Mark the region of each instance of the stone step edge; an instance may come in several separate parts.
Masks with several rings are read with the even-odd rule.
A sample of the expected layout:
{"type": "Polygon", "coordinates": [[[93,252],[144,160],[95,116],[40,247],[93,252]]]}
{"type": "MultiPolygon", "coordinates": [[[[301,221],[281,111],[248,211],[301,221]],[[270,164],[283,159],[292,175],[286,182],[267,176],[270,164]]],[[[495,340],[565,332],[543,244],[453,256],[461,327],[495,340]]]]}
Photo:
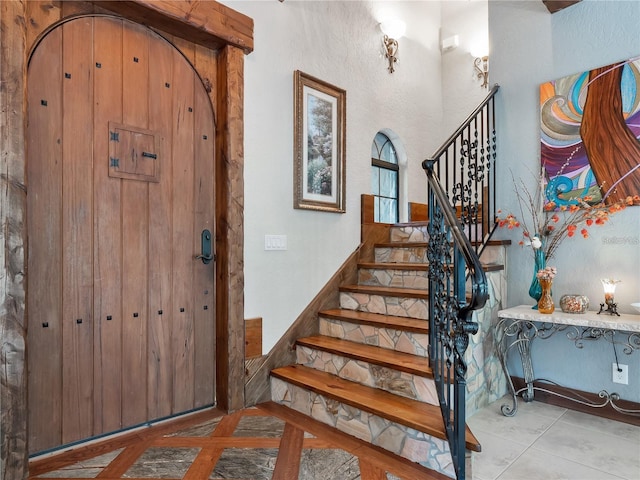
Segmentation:
{"type": "Polygon", "coordinates": [[[318,314],[319,317],[332,320],[343,321],[349,323],[356,323],[380,328],[389,329],[400,330],[408,332],[428,335],[429,328],[429,324],[428,320],[410,317],[403,317],[353,310],[336,308],[336,309],[321,310],[318,314]]]}
{"type": "Polygon", "coordinates": [[[428,358],[372,345],[356,343],[352,341],[321,335],[301,338],[296,341],[297,345],[326,352],[359,361],[426,378],[433,378],[433,373],[428,358]]]}
{"type": "MultiPolygon", "coordinates": [[[[285,382],[314,392],[358,409],[446,441],[446,436],[440,407],[403,397],[378,389],[362,385],[343,379],[331,374],[300,365],[290,365],[272,370],[271,375],[285,382]]],[[[479,442],[467,427],[466,432],[466,449],[478,452],[482,450],[479,442]]]]}

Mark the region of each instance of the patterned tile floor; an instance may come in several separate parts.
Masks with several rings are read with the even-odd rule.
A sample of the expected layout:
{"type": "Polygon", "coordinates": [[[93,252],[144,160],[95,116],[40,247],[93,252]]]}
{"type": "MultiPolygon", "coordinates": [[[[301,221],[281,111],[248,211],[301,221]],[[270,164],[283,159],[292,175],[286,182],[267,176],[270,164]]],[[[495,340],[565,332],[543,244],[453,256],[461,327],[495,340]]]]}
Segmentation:
{"type": "MultiPolygon", "coordinates": [[[[59,461],[35,460],[34,465],[38,469],[32,479],[54,478],[61,479],[174,479],[197,480],[203,479],[266,480],[284,479],[315,480],[336,480],[399,479],[416,480],[430,477],[393,456],[388,456],[321,428],[315,429],[313,424],[296,423],[296,418],[278,417],[271,411],[254,408],[223,417],[212,418],[188,427],[128,442],[123,446],[109,450],[98,448],[86,451],[83,458],[68,456],[59,461]],[[279,451],[296,442],[301,446],[292,456],[285,455],[280,467],[287,463],[297,469],[294,475],[290,469],[277,468],[279,451]],[[299,438],[289,434],[299,427],[299,438]]],[[[613,421],[538,402],[527,404],[521,402],[516,416],[511,418],[502,416],[499,409],[504,401],[500,400],[474,414],[467,422],[482,444],[483,451],[474,458],[473,480],[600,480],[640,480],[640,427],[613,421]]]]}
{"type": "Polygon", "coordinates": [[[30,480],[50,478],[65,479],[100,478],[104,480],[126,479],[147,480],[214,480],[223,479],[246,480],[372,480],[425,479],[446,480],[444,476],[429,471],[419,465],[381,450],[275,404],[267,404],[221,417],[207,419],[179,429],[164,429],[155,434],[145,431],[128,435],[129,439],[117,439],[86,446],[46,458],[32,459],[30,480]]]}

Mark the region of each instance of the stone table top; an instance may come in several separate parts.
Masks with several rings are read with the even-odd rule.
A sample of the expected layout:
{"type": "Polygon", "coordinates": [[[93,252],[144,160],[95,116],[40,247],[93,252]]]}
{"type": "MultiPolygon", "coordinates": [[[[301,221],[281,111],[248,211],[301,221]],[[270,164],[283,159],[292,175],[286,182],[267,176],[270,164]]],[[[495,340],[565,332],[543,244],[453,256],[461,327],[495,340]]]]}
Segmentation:
{"type": "Polygon", "coordinates": [[[594,328],[608,329],[612,330],[634,332],[640,332],[640,315],[629,314],[611,315],[607,313],[598,314],[596,311],[588,311],[583,314],[569,313],[565,313],[558,309],[551,314],[542,314],[536,310],[532,309],[531,305],[521,305],[519,306],[505,309],[498,311],[498,317],[503,318],[560,324],[594,328]]]}

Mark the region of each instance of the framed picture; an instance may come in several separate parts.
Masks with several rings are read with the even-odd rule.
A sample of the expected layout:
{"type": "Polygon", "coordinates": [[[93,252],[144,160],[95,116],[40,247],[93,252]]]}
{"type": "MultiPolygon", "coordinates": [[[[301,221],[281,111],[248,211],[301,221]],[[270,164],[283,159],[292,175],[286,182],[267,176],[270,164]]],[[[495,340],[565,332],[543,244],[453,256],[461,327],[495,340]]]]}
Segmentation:
{"type": "Polygon", "coordinates": [[[345,213],[345,171],[346,91],[299,71],[294,71],[294,208],[316,210],[339,213],[345,213]]]}
{"type": "Polygon", "coordinates": [[[544,83],[540,87],[541,157],[547,184],[545,188],[546,201],[561,206],[577,204],[577,198],[586,199],[593,204],[632,197],[634,205],[640,201],[640,159],[640,103],[637,98],[640,93],[640,56],[578,73],[544,83]]]}

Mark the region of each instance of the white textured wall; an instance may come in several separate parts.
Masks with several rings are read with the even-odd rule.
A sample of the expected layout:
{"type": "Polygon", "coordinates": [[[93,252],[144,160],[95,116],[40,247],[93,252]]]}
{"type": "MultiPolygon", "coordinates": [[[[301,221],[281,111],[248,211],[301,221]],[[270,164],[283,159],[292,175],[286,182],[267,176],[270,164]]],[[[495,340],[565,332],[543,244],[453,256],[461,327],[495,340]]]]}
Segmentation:
{"type": "MultiPolygon", "coordinates": [[[[469,1],[455,0],[449,0],[442,3],[442,19],[440,40],[447,39],[457,34],[459,41],[458,48],[442,52],[442,67],[443,137],[440,143],[444,142],[481,102],[488,95],[488,89],[480,88],[481,82],[477,77],[473,64],[474,57],[469,53],[477,43],[488,40],[488,0],[473,0],[469,1]]],[[[490,68],[489,87],[495,83],[492,78],[490,68]]]]}
{"type": "MultiPolygon", "coordinates": [[[[499,192],[498,205],[507,210],[516,207],[515,195],[509,181],[510,168],[516,177],[530,178],[528,170],[536,170],[540,166],[539,140],[539,85],[543,82],[636,56],[640,54],[640,1],[584,1],[550,16],[541,1],[489,1],[489,28],[492,57],[491,80],[501,85],[497,116],[499,124],[498,175],[506,180],[499,192]]],[[[549,264],[557,266],[558,272],[553,288],[555,301],[564,293],[582,293],[590,297],[592,308],[604,300],[600,277],[614,277],[622,280],[615,293],[620,312],[635,313],[629,304],[640,301],[640,207],[633,207],[615,216],[608,225],[591,229],[591,238],[586,240],[579,237],[565,240],[549,264]]],[[[640,402],[640,351],[629,357],[618,351],[621,363],[629,364],[630,387],[611,384],[611,365],[615,358],[612,346],[602,341],[578,350],[560,335],[547,343],[539,342],[536,350],[541,375],[560,380],[571,387],[594,391],[604,386],[620,392],[624,398],[640,402]]],[[[510,247],[508,265],[508,306],[531,302],[527,292],[533,272],[533,262],[530,253],[517,245],[517,237],[500,231],[502,237],[514,239],[514,245],[510,247]]]]}
{"type": "Polygon", "coordinates": [[[376,132],[384,128],[392,129],[403,141],[408,157],[409,201],[426,201],[426,184],[421,162],[439,146],[442,111],[439,40],[440,2],[284,1],[224,1],[226,5],[253,18],[255,23],[255,50],[245,59],[245,318],[263,317],[263,351],[268,351],[360,242],[360,194],[370,192],[370,147],[376,132]],[[293,209],[293,72],[297,69],[347,90],[346,215],[293,209]],[[399,62],[395,73],[389,74],[380,52],[382,34],[378,28],[380,10],[393,11],[407,23],[407,34],[400,41],[399,62]],[[285,234],[288,238],[288,251],[264,252],[264,234],[285,234]]]}

